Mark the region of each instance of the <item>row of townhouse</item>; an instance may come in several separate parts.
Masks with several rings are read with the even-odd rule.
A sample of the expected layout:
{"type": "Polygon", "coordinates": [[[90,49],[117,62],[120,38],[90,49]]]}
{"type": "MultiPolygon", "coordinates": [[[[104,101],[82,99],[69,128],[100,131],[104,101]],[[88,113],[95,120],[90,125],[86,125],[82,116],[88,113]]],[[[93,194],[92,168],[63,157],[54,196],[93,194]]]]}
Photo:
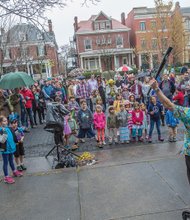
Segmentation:
{"type": "MultiPolygon", "coordinates": [[[[120,21],[108,16],[102,11],[97,15],[92,15],[88,20],[78,21],[77,17],[74,18],[74,40],[75,40],[78,57],[78,65],[85,70],[94,71],[100,71],[117,70],[117,68],[125,64],[130,66],[135,65],[138,69],[144,68],[148,69],[157,68],[159,62],[165,51],[170,44],[169,40],[170,34],[166,22],[171,22],[172,16],[172,11],[167,14],[169,21],[162,21],[160,30],[155,26],[158,21],[156,8],[138,7],[139,8],[134,8],[129,12],[127,17],[125,19],[125,13],[121,13],[121,21],[120,21]],[[154,27],[159,37],[154,33],[154,27]]],[[[187,41],[183,57],[183,63],[190,63],[190,7],[185,8],[180,8],[180,12],[183,18],[184,27],[187,41]]],[[[175,7],[180,7],[178,2],[175,7]]]]}

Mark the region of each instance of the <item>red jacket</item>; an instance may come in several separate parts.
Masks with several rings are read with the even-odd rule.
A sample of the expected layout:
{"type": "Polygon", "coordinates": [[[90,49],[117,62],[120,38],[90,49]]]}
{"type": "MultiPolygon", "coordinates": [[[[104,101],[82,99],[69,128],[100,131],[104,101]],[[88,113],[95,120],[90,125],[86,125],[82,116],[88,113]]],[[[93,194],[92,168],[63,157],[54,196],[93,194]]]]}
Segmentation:
{"type": "Polygon", "coordinates": [[[179,91],[173,98],[174,101],[177,101],[176,105],[177,104],[181,106],[183,106],[184,102],[184,96],[183,92],[179,91]]]}
{"type": "Polygon", "coordinates": [[[142,125],[143,123],[143,111],[141,110],[133,110],[132,113],[132,120],[134,125],[142,125]]]}
{"type": "Polygon", "coordinates": [[[30,89],[24,89],[26,90],[21,90],[20,92],[21,96],[22,94],[26,102],[25,105],[26,108],[32,108],[32,101],[34,98],[33,94],[30,89]]]}

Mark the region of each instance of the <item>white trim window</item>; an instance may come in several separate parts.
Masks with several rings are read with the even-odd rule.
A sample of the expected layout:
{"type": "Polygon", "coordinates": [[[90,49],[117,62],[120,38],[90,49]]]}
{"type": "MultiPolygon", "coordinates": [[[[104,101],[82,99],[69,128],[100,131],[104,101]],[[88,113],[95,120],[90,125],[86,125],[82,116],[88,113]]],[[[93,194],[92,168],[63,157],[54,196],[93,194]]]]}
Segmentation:
{"type": "Polygon", "coordinates": [[[11,49],[7,48],[5,50],[5,57],[4,58],[5,60],[9,60],[10,58],[10,50],[11,49]]]}
{"type": "Polygon", "coordinates": [[[111,29],[111,22],[110,21],[106,21],[106,29],[111,29]]]}
{"type": "Polygon", "coordinates": [[[158,43],[157,38],[152,38],[152,49],[157,49],[158,43]]]}
{"type": "Polygon", "coordinates": [[[25,33],[20,31],[18,34],[19,41],[26,41],[26,34],[25,33]]]}
{"type": "Polygon", "coordinates": [[[101,22],[100,25],[100,29],[103,30],[107,27],[106,26],[105,22],[101,22]]]}
{"type": "Polygon", "coordinates": [[[38,56],[40,57],[45,55],[45,51],[44,46],[45,45],[42,44],[38,45],[38,56]]]}
{"type": "Polygon", "coordinates": [[[94,28],[95,30],[99,30],[99,23],[97,22],[94,23],[94,28]]]}
{"type": "Polygon", "coordinates": [[[147,45],[147,41],[143,38],[141,40],[141,47],[142,49],[146,49],[147,45]]]}
{"type": "Polygon", "coordinates": [[[84,42],[84,46],[85,50],[92,50],[92,40],[90,39],[85,39],[84,42]]]}
{"type": "Polygon", "coordinates": [[[185,21],[185,25],[186,29],[190,30],[190,19],[188,19],[185,21]]]}
{"type": "Polygon", "coordinates": [[[123,48],[123,37],[120,35],[119,34],[116,38],[116,47],[119,48],[123,48]]]}
{"type": "Polygon", "coordinates": [[[113,38],[109,37],[107,39],[107,44],[111,44],[112,43],[112,39],[113,38]]]}
{"type": "Polygon", "coordinates": [[[142,31],[146,31],[146,23],[147,22],[143,21],[141,22],[140,23],[140,30],[142,31]]]}

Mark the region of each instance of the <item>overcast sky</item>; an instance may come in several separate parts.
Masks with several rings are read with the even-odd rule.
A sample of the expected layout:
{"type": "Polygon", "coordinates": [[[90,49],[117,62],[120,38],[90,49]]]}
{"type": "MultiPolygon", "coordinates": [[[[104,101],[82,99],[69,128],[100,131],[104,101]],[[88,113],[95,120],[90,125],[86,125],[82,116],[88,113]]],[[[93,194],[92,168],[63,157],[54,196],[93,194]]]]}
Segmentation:
{"type": "MultiPolygon", "coordinates": [[[[105,14],[114,18],[120,21],[121,13],[124,12],[127,18],[127,14],[131,11],[133,7],[140,7],[145,6],[150,7],[154,7],[154,0],[100,0],[102,1],[96,4],[98,5],[93,5],[89,2],[88,6],[83,6],[82,8],[81,4],[82,0],[67,0],[68,4],[64,9],[55,9],[52,11],[47,13],[48,18],[52,20],[53,25],[53,29],[55,33],[56,39],[59,46],[66,44],[69,42],[69,38],[73,36],[74,32],[73,28],[74,18],[76,16],[78,17],[78,21],[82,20],[86,20],[90,18],[91,15],[96,15],[102,10],[105,14]]],[[[180,3],[181,7],[190,7],[190,1],[188,0],[181,0],[180,3]]]]}

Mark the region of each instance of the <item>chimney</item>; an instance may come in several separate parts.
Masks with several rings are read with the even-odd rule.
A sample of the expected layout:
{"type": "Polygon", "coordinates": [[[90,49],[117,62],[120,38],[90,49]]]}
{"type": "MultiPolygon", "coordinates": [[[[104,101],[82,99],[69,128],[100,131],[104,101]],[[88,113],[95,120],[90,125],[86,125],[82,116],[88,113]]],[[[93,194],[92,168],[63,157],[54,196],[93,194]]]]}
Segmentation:
{"type": "Polygon", "coordinates": [[[48,24],[49,32],[53,32],[52,25],[52,21],[50,20],[48,20],[48,24]]]}
{"type": "Polygon", "coordinates": [[[121,15],[121,22],[124,26],[125,24],[125,15],[124,11],[121,15]]]}
{"type": "Polygon", "coordinates": [[[78,29],[78,17],[76,15],[74,18],[74,27],[75,33],[78,29]]]}
{"type": "Polygon", "coordinates": [[[180,4],[181,3],[177,2],[175,4],[175,9],[180,9],[180,4]]]}

